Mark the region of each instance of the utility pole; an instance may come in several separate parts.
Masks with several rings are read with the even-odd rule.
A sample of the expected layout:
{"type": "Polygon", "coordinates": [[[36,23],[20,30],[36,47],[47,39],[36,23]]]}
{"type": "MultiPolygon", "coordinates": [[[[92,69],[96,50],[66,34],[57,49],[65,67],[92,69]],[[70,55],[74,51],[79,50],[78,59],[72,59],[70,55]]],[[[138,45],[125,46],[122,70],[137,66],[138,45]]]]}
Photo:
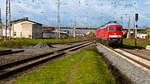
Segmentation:
{"type": "Polygon", "coordinates": [[[60,40],[60,7],[61,3],[60,0],[58,0],[57,5],[58,3],[57,12],[57,29],[58,37],[60,40]]]}
{"type": "MultiPolygon", "coordinates": [[[[8,33],[8,29],[10,29],[10,16],[11,18],[10,13],[10,0],[6,0],[6,19],[5,32],[4,41],[6,41],[8,36],[7,33],[8,33]]],[[[10,30],[9,31],[10,33],[10,30]]]]}
{"type": "Polygon", "coordinates": [[[74,23],[73,32],[73,36],[75,39],[76,35],[76,17],[74,19],[74,23]]]}

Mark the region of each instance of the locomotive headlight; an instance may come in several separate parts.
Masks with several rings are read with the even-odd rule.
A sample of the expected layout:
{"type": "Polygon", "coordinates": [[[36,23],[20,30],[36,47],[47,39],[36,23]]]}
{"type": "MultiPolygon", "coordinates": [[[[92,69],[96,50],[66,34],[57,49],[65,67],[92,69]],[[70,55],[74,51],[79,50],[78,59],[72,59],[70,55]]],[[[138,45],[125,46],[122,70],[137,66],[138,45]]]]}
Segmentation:
{"type": "Polygon", "coordinates": [[[109,35],[109,37],[121,37],[121,35],[109,35]]]}

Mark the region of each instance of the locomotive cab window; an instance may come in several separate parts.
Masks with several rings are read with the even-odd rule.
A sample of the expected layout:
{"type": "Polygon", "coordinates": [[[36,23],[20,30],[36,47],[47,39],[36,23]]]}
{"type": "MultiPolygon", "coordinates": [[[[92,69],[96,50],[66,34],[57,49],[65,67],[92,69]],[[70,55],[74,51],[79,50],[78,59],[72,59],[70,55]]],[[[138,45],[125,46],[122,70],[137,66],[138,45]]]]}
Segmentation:
{"type": "Polygon", "coordinates": [[[116,27],[116,31],[122,31],[122,28],[120,27],[116,27]]]}
{"type": "Polygon", "coordinates": [[[109,27],[109,31],[114,31],[114,27],[109,27]]]}

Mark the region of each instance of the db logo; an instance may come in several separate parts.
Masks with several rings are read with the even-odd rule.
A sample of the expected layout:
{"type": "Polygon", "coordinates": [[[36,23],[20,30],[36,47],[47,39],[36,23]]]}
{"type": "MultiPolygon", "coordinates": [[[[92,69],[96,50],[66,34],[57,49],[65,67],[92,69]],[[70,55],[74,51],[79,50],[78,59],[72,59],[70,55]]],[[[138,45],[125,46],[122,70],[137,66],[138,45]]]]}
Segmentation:
{"type": "Polygon", "coordinates": [[[115,32],[114,35],[117,35],[115,32]]]}

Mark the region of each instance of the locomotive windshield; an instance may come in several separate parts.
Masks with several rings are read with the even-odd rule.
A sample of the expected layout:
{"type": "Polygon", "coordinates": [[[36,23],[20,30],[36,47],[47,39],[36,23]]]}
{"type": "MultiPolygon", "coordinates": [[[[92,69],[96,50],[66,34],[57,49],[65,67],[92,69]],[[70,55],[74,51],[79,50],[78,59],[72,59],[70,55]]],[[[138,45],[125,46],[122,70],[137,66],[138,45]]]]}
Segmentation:
{"type": "Polygon", "coordinates": [[[120,27],[116,27],[116,31],[122,31],[122,28],[120,27]]]}
{"type": "Polygon", "coordinates": [[[109,27],[109,31],[114,31],[114,27],[109,27]]]}

